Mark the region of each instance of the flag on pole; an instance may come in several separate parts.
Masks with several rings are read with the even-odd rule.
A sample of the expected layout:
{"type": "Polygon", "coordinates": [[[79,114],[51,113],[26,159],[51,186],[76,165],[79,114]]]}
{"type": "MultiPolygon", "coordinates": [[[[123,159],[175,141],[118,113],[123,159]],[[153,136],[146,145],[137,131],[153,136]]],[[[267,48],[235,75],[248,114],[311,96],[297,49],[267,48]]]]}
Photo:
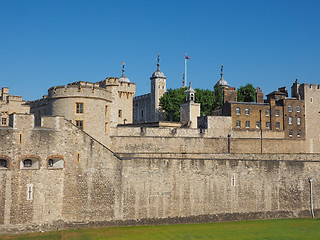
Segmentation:
{"type": "Polygon", "coordinates": [[[190,59],[191,60],[191,58],[189,58],[185,53],[185,59],[190,59]]]}

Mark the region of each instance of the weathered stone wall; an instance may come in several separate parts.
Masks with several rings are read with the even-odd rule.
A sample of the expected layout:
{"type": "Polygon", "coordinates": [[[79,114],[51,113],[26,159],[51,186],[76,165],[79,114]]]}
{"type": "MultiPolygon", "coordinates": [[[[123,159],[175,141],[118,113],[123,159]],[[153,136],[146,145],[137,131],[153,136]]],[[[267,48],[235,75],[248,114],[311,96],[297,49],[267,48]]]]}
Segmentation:
{"type": "Polygon", "coordinates": [[[309,84],[301,84],[299,88],[299,92],[301,96],[305,103],[305,110],[306,114],[305,119],[305,128],[308,151],[314,153],[320,153],[320,139],[318,131],[319,127],[320,116],[319,111],[320,113],[320,85],[313,84],[307,85],[309,84]]]}
{"type": "Polygon", "coordinates": [[[320,169],[319,156],[313,155],[289,155],[281,154],[257,155],[212,154],[208,155],[155,154],[151,156],[134,154],[132,160],[122,161],[122,180],[123,218],[139,219],[144,218],[170,218],[206,215],[225,214],[224,219],[239,214],[264,213],[269,212],[271,217],[281,212],[286,216],[305,216],[304,211],[308,212],[310,205],[309,183],[308,178],[314,178],[314,207],[319,208],[320,200],[315,198],[320,194],[319,185],[320,178],[317,173],[320,169]]]}
{"type": "Polygon", "coordinates": [[[0,201],[0,233],[12,231],[35,231],[59,228],[61,223],[67,223],[108,220],[119,218],[119,210],[120,172],[121,168],[119,159],[108,149],[61,117],[45,117],[42,128],[30,126],[33,121],[33,115],[12,115],[12,128],[0,129],[1,143],[0,151],[3,158],[10,159],[10,165],[7,169],[1,168],[0,173],[1,194],[0,201]],[[47,160],[55,156],[62,156],[64,160],[64,168],[50,169],[47,160]],[[38,158],[40,167],[35,169],[21,168],[21,161],[34,157],[38,158]],[[28,190],[28,183],[33,185],[33,196],[31,200],[27,200],[28,190]],[[21,144],[18,137],[21,133],[23,137],[21,144]]]}
{"type": "MultiPolygon", "coordinates": [[[[8,159],[10,163],[8,168],[0,170],[0,233],[11,232],[49,230],[80,226],[94,226],[169,223],[284,217],[303,217],[310,216],[310,187],[308,179],[313,178],[314,208],[320,209],[320,178],[317,174],[320,170],[320,154],[227,154],[227,138],[179,137],[174,138],[149,136],[131,137],[114,137],[110,148],[124,152],[116,154],[61,117],[47,117],[43,119],[41,128],[33,126],[34,115],[22,115],[14,114],[12,118],[12,127],[0,128],[0,158],[8,159]],[[21,168],[21,161],[27,158],[39,159],[39,168],[33,169],[21,168]],[[63,168],[49,169],[48,160],[59,155],[64,161],[63,168]],[[28,200],[28,187],[31,183],[33,187],[32,199],[28,200]],[[153,140],[156,144],[151,145],[147,145],[153,140]],[[18,137],[23,134],[23,141],[18,137]],[[214,148],[216,153],[210,152],[214,148]]],[[[246,143],[259,149],[260,144],[246,143]]],[[[176,134],[187,134],[180,129],[176,134]]],[[[276,147],[274,143],[267,147],[276,147]]],[[[316,217],[320,214],[317,210],[316,217]]]]}

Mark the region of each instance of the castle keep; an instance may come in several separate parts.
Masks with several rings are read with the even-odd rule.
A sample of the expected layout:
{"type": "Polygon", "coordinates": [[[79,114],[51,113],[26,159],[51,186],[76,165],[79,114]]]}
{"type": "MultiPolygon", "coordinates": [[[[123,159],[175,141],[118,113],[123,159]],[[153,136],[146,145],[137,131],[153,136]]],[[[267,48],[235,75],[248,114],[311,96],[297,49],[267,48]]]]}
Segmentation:
{"type": "Polygon", "coordinates": [[[166,77],[160,70],[158,61],[157,70],[151,75],[151,94],[134,97],[135,85],[124,75],[124,68],[121,78],[109,77],[99,82],[77,82],[62,86],[54,86],[48,90],[48,94],[39,100],[24,102],[21,97],[11,96],[8,88],[2,88],[0,103],[1,122],[0,181],[0,233],[28,231],[43,231],[75,227],[216,221],[225,220],[300,217],[311,217],[311,199],[315,216],[320,214],[320,149],[319,134],[320,90],[318,85],[299,84],[296,80],[291,89],[291,98],[284,87],[268,94],[265,101],[262,91],[258,89],[256,103],[238,103],[235,89],[229,86],[222,76],[219,82],[224,89],[224,106],[212,116],[200,116],[200,105],[194,102],[194,91],[190,85],[186,95],[186,102],[181,107],[181,123],[162,122],[162,111],[159,105],[159,98],[164,94],[166,87],[166,77]],[[313,183],[313,195],[310,195],[310,179],[313,183]]]}

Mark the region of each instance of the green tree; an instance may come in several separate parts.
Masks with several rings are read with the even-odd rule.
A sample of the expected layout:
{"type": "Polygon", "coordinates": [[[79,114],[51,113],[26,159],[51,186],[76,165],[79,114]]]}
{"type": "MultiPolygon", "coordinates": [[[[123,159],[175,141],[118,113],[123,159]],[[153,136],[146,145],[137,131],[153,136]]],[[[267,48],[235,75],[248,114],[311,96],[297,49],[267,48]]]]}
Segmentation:
{"type": "MultiPolygon", "coordinates": [[[[178,89],[170,89],[161,97],[160,101],[160,105],[165,112],[165,120],[170,121],[180,121],[180,106],[181,104],[186,102],[186,96],[185,92],[187,88],[180,88],[178,89]]],[[[195,88],[196,93],[195,94],[195,102],[201,104],[201,116],[210,115],[212,111],[213,109],[214,111],[214,103],[215,105],[214,98],[215,100],[214,92],[210,90],[196,89],[195,88]]]]}
{"type": "Polygon", "coordinates": [[[215,100],[214,92],[210,90],[199,89],[195,89],[196,93],[195,94],[195,102],[200,103],[201,105],[201,110],[200,108],[201,114],[201,116],[204,116],[211,115],[211,114],[214,109],[214,102],[215,104],[214,98],[215,100]]]}
{"type": "Polygon", "coordinates": [[[237,101],[240,102],[255,102],[256,98],[256,90],[253,86],[253,85],[249,83],[244,86],[241,86],[237,91],[237,101]]]}
{"type": "Polygon", "coordinates": [[[165,112],[165,120],[170,121],[174,121],[179,122],[180,120],[180,105],[186,101],[186,97],[185,92],[187,88],[184,88],[172,89],[170,87],[160,99],[160,105],[165,112]]]}
{"type": "Polygon", "coordinates": [[[214,87],[214,103],[213,110],[215,110],[221,108],[223,104],[223,87],[217,84],[214,87]]]}

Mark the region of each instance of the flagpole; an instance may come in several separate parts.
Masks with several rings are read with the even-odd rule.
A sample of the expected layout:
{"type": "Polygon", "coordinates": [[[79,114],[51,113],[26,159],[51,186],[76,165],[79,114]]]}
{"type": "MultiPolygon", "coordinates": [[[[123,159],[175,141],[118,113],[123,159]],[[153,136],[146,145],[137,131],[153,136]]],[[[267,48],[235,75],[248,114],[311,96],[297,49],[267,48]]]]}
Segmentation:
{"type": "Polygon", "coordinates": [[[186,52],[185,54],[185,85],[188,86],[187,81],[187,63],[186,52]]]}

